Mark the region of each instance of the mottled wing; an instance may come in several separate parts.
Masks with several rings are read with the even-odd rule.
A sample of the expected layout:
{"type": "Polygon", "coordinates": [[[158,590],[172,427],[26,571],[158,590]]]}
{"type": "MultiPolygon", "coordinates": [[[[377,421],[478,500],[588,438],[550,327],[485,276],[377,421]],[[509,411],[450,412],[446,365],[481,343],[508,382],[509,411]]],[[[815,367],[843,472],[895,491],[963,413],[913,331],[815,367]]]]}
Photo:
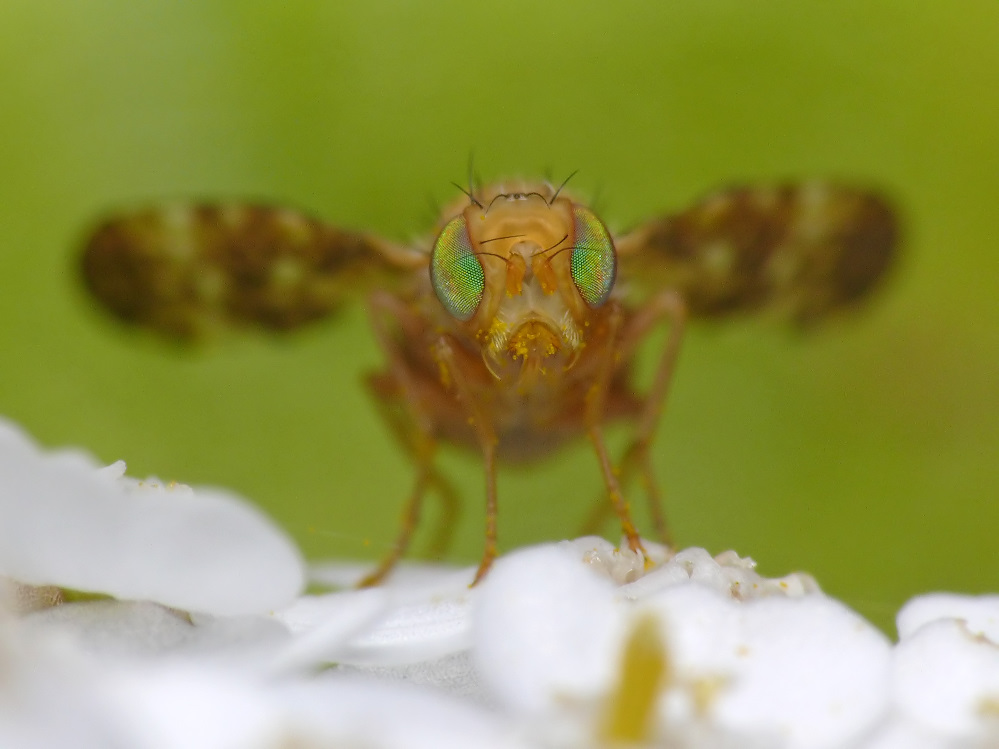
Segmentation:
{"type": "Polygon", "coordinates": [[[618,240],[621,276],[645,288],[675,288],[682,294],[693,317],[711,317],[770,308],[801,323],[809,323],[862,298],[878,284],[895,258],[899,236],[898,217],[889,202],[872,192],[827,182],[810,182],[771,188],[736,187],[716,193],[683,212],[650,222],[618,240]]]}
{"type": "Polygon", "coordinates": [[[329,315],[345,297],[376,282],[390,283],[405,277],[428,262],[422,253],[400,249],[374,238],[337,229],[293,210],[252,204],[201,204],[156,207],[114,217],[101,224],[86,241],[82,257],[83,278],[90,293],[118,318],[176,339],[199,339],[236,325],[281,330],[294,328],[329,315]]]}

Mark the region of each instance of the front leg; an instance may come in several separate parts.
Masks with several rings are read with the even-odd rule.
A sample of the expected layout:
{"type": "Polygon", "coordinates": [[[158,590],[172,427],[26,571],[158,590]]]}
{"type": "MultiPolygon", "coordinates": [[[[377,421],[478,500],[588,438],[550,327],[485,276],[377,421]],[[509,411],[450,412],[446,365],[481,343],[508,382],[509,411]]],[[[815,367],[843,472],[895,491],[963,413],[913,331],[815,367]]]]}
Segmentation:
{"type": "MultiPolygon", "coordinates": [[[[674,291],[666,290],[652,298],[631,317],[618,339],[611,343],[608,361],[630,361],[651,329],[665,320],[669,323],[668,337],[662,352],[651,387],[642,400],[636,428],[615,477],[620,485],[627,485],[637,465],[645,488],[656,533],[660,541],[668,546],[672,546],[671,534],[662,505],[661,496],[651,463],[650,448],[669,391],[685,328],[687,316],[686,307],[681,297],[674,291]]],[[[583,534],[598,533],[608,513],[608,507],[603,498],[595,504],[583,527],[583,534]]],[[[597,450],[603,467],[610,462],[597,450]]]]}
{"type": "Polygon", "coordinates": [[[444,335],[439,339],[434,352],[440,368],[443,386],[454,391],[476,435],[483,457],[486,482],[486,522],[484,551],[472,585],[481,581],[491,567],[497,555],[497,500],[496,455],[497,440],[494,422],[486,403],[476,398],[466,369],[467,365],[459,354],[458,345],[448,336],[444,335]]]}

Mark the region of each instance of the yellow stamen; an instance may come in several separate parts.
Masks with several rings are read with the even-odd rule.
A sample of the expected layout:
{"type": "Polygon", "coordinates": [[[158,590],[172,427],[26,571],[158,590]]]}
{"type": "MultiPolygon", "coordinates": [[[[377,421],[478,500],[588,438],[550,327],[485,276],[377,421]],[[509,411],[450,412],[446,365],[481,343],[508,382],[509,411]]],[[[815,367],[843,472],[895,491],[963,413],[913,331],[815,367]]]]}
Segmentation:
{"type": "Polygon", "coordinates": [[[608,743],[638,744],[651,741],[658,697],[670,679],[668,654],[661,633],[661,625],[655,616],[650,613],[644,615],[638,620],[629,636],[624,648],[619,683],[611,696],[600,732],[601,739],[608,743]]]}

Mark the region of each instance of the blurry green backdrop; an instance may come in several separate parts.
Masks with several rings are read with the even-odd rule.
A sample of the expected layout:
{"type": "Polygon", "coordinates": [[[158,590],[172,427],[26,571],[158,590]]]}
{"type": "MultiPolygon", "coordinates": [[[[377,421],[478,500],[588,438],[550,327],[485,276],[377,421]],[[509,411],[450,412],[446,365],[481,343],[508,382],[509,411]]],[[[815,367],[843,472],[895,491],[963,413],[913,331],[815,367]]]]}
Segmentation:
{"type": "MultiPolygon", "coordinates": [[[[174,196],[248,196],[301,206],[339,224],[402,239],[418,236],[432,225],[428,198],[449,199],[473,148],[483,177],[579,173],[573,185],[587,195],[599,190],[602,214],[613,227],[623,228],[730,182],[835,175],[884,187],[906,214],[905,256],[891,282],[868,309],[803,337],[754,319],[693,330],[687,342],[655,454],[679,542],[752,555],[770,575],[807,569],[830,591],[886,627],[900,602],[919,591],[999,591],[999,377],[999,210],[999,4],[992,2],[599,2],[173,2],[4,0],[0,13],[0,413],[19,422],[46,445],[81,445],[106,461],[125,458],[132,474],[230,486],[257,501],[297,538],[309,556],[374,558],[390,543],[412,473],[360,387],[361,374],[381,364],[360,307],[314,329],[284,338],[241,336],[209,352],[186,354],[119,328],[94,311],[77,284],[74,255],[82,235],[107,210],[174,196]]],[[[596,463],[583,443],[553,461],[500,474],[502,547],[575,535],[601,483],[596,463]]],[[[476,560],[482,546],[482,469],[475,457],[446,451],[442,463],[467,500],[452,559],[476,560]]]]}

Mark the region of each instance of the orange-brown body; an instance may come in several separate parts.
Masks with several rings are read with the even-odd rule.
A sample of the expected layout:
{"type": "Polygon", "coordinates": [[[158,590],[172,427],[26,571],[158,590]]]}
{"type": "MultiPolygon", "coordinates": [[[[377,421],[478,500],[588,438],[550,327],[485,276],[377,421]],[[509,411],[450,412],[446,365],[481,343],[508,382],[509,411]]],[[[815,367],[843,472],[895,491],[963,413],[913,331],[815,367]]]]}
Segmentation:
{"type": "Polygon", "coordinates": [[[358,289],[366,290],[374,329],[388,366],[368,380],[381,409],[416,464],[417,474],[399,541],[366,583],[381,581],[406,548],[427,490],[435,489],[447,500],[451,492],[433,464],[436,445],[442,441],[479,449],[485,464],[487,516],[486,546],[476,579],[482,579],[496,554],[496,461],[541,459],[567,441],[586,435],[595,450],[608,496],[631,548],[642,549],[619,483],[638,470],[646,486],[659,536],[668,538],[648,451],[667,392],[686,319],[769,309],[806,324],[862,299],[884,274],[895,254],[898,231],[893,210],[875,194],[824,182],[722,191],[682,212],[656,219],[614,241],[600,220],[580,202],[545,183],[519,181],[488,186],[445,208],[434,239],[425,246],[402,247],[371,236],[346,232],[287,209],[234,203],[145,210],[104,222],[89,240],[83,258],[84,277],[91,292],[120,318],[176,338],[193,339],[232,324],[285,329],[323,317],[358,289]],[[651,327],[666,322],[670,332],[650,389],[636,392],[628,368],[651,327]],[[602,439],[605,423],[624,418],[635,424],[631,444],[616,468],[602,439]]]}
{"type": "MultiPolygon", "coordinates": [[[[449,315],[435,296],[428,273],[414,274],[412,286],[395,291],[400,318],[391,345],[399,350],[400,364],[411,379],[436,435],[451,442],[478,447],[476,425],[470,422],[468,405],[455,398],[455,375],[447,366],[459,367],[468,389],[467,396],[488,421],[496,440],[498,456],[512,461],[546,457],[554,448],[585,433],[583,404],[609,354],[609,316],[628,312],[619,305],[620,294],[596,310],[586,306],[569,277],[568,256],[564,251],[553,258],[541,253],[572,236],[571,199],[559,196],[550,206],[539,184],[515,183],[492,186],[476,196],[487,208],[473,204],[452,206],[443,212],[445,217],[466,213],[471,241],[491,254],[482,257],[486,286],[483,300],[472,319],[462,322],[449,315]],[[438,349],[444,339],[452,346],[453,365],[444,365],[438,349]]],[[[622,361],[613,380],[613,395],[606,418],[635,415],[640,401],[629,393],[622,361]]],[[[386,393],[404,397],[394,386],[399,374],[391,369],[377,380],[386,393]]]]}

